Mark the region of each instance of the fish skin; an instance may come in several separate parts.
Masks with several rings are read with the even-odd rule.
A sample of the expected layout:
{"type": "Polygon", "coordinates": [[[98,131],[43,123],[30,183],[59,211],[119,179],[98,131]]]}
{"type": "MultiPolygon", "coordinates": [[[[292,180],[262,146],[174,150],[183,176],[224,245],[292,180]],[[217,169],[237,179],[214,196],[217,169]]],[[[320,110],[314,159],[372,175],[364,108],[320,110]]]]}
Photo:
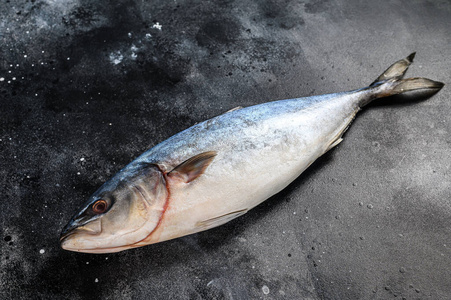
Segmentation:
{"type": "MultiPolygon", "coordinates": [[[[92,202],[109,192],[134,184],[135,177],[145,165],[157,166],[164,177],[168,198],[160,203],[165,203],[164,207],[157,208],[163,212],[157,223],[153,224],[147,236],[134,240],[130,234],[123,245],[108,247],[103,247],[101,240],[98,236],[97,248],[83,248],[83,239],[72,236],[62,238],[62,247],[68,250],[95,253],[115,252],[159,242],[194,233],[218,226],[246,212],[283,189],[296,178],[318,158],[341,141],[342,136],[360,109],[374,99],[417,89],[433,89],[438,90],[444,85],[425,79],[401,79],[413,59],[413,54],[408,57],[392,65],[383,81],[374,83],[368,87],[352,91],[301,98],[275,101],[244,108],[235,109],[191,127],[167,139],[141,155],[102,186],[79,211],[78,216],[85,214],[92,202]],[[205,168],[204,173],[196,179],[188,183],[169,177],[170,171],[192,157],[210,151],[215,151],[215,155],[205,168]]],[[[66,227],[66,231],[74,230],[77,219],[77,214],[66,227]]],[[[95,216],[101,220],[104,216],[95,216]]]]}
{"type": "MultiPolygon", "coordinates": [[[[170,239],[213,227],[197,227],[196,223],[226,215],[234,211],[249,210],[283,189],[296,178],[314,161],[328,150],[330,145],[338,138],[348,126],[359,109],[356,92],[299,99],[284,100],[246,108],[222,115],[194,126],[161,143],[138,158],[136,163],[147,161],[164,165],[167,169],[171,169],[184,160],[198,153],[219,149],[215,159],[202,176],[191,185],[182,189],[171,190],[171,200],[160,227],[145,243],[152,243],[170,239]],[[216,197],[210,197],[213,190],[216,197]],[[171,231],[164,228],[176,228],[171,231]]],[[[214,227],[223,224],[219,221],[214,227]]]]}

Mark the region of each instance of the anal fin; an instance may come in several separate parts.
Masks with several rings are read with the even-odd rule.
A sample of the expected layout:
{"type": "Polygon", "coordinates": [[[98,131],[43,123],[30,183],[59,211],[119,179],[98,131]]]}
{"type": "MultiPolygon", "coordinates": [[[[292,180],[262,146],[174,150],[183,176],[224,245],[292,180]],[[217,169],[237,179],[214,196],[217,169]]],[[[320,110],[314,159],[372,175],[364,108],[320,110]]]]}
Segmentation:
{"type": "Polygon", "coordinates": [[[249,210],[247,209],[242,209],[244,210],[240,210],[229,213],[209,219],[202,221],[200,221],[196,223],[196,227],[201,227],[203,231],[204,230],[218,226],[228,222],[244,214],[249,210]]]}
{"type": "Polygon", "coordinates": [[[325,152],[325,153],[329,151],[329,150],[333,148],[339,144],[343,141],[343,139],[340,135],[340,137],[332,142],[328,147],[325,152]]]}
{"type": "Polygon", "coordinates": [[[358,108],[354,110],[354,111],[343,123],[341,127],[336,132],[336,134],[329,145],[324,152],[325,153],[327,152],[339,144],[343,141],[342,137],[349,127],[352,122],[355,118],[360,109],[361,108],[358,108]]]}

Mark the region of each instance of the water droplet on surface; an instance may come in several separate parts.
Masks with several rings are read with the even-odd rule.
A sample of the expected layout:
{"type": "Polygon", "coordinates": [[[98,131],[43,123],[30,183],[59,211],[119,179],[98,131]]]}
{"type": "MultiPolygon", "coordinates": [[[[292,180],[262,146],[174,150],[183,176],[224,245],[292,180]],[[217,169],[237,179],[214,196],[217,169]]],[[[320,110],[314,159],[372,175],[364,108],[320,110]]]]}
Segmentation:
{"type": "Polygon", "coordinates": [[[268,295],[270,292],[269,287],[265,285],[262,287],[263,294],[264,293],[266,295],[268,295]]]}

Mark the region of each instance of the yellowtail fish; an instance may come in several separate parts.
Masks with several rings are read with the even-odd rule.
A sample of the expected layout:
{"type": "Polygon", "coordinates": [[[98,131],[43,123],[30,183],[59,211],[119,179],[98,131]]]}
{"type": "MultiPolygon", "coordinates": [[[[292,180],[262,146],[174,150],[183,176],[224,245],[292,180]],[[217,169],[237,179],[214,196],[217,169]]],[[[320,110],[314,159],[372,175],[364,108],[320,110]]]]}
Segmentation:
{"type": "Polygon", "coordinates": [[[296,178],[319,157],[341,142],[343,134],[362,107],[375,99],[418,90],[434,93],[440,90],[444,84],[424,78],[414,78],[402,79],[416,53],[398,61],[391,66],[368,87],[351,91],[301,98],[276,101],[244,108],[238,108],[193,126],[160,143],[137,158],[99,188],[78,211],[63,230],[60,237],[62,249],[91,253],[110,253],[164,241],[206,230],[223,224],[244,214],[257,205],[283,189],[296,178]]]}

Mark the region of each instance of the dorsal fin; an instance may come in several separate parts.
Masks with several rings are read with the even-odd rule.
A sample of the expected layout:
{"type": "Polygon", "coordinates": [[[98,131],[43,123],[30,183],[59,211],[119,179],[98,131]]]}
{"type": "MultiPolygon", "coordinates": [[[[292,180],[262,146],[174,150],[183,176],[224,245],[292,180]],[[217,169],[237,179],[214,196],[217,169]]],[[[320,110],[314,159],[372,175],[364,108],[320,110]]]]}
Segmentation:
{"type": "Polygon", "coordinates": [[[226,113],[232,112],[236,110],[242,109],[244,107],[242,106],[238,106],[229,110],[222,114],[228,114],[226,113]]]}

